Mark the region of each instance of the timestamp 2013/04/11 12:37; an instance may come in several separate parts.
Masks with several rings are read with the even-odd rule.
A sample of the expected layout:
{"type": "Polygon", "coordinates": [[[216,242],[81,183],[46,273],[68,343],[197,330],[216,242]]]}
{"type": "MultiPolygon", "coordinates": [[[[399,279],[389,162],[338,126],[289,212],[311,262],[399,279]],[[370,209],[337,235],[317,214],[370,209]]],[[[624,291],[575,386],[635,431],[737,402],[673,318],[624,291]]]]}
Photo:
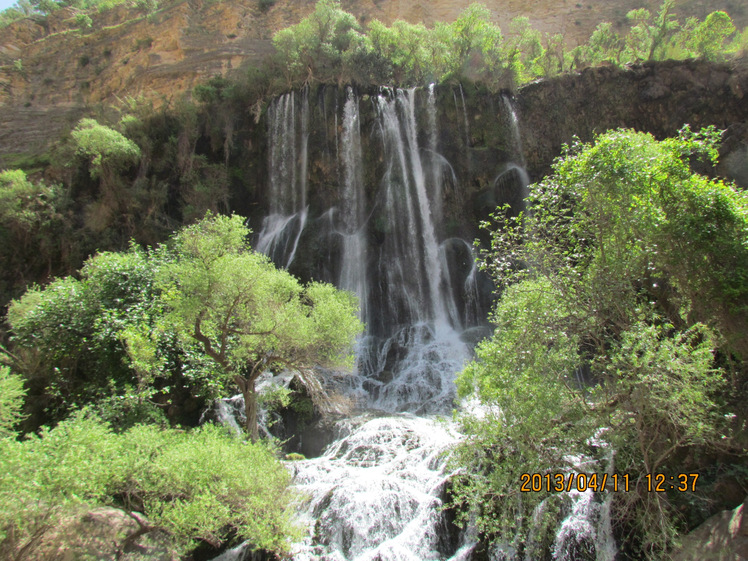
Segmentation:
{"type": "Polygon", "coordinates": [[[574,490],[582,492],[589,490],[596,492],[627,492],[642,485],[644,490],[652,492],[677,491],[681,492],[694,491],[699,474],[695,473],[682,473],[674,475],[669,475],[661,473],[647,474],[638,479],[632,478],[630,474],[586,473],[523,473],[520,477],[520,492],[568,492],[574,490]]]}

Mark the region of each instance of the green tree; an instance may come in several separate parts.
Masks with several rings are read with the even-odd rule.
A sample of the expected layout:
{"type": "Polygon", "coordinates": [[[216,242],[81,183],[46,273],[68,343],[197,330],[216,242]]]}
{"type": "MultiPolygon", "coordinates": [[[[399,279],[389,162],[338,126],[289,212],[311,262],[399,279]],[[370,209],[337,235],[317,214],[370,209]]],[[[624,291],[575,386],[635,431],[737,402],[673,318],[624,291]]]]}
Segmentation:
{"type": "Polygon", "coordinates": [[[540,32],[532,28],[529,19],[525,16],[518,16],[511,21],[509,31],[509,38],[505,44],[507,62],[515,76],[516,83],[524,83],[541,75],[542,71],[538,66],[538,62],[544,51],[541,40],[540,32]]]}
{"type": "Polygon", "coordinates": [[[121,428],[138,421],[157,418],[158,403],[164,404],[163,393],[182,386],[207,399],[215,399],[229,384],[237,384],[246,398],[248,431],[257,438],[255,380],[264,370],[282,367],[303,370],[307,379],[315,365],[328,366],[345,363],[345,357],[361,327],[355,312],[355,298],[325,283],[312,283],[304,287],[287,272],[277,270],[265,256],[250,251],[246,243],[247,232],[240,217],[210,217],[178,233],[173,240],[173,251],[164,246],[150,253],[133,246],[127,252],[99,254],[86,262],[78,278],[68,277],[56,280],[44,288],[33,288],[10,306],[8,314],[14,348],[19,356],[18,371],[35,380],[44,398],[37,401],[57,420],[72,407],[95,403],[121,428]]]}
{"type": "Polygon", "coordinates": [[[480,475],[458,480],[456,495],[461,502],[487,505],[480,513],[480,524],[487,533],[511,539],[514,531],[526,530],[525,519],[546,495],[523,496],[515,491],[520,473],[552,473],[569,468],[568,456],[585,454],[593,440],[602,438],[614,449],[616,471],[632,474],[632,491],[613,497],[619,534],[632,533],[642,558],[660,559],[671,545],[679,523],[674,494],[648,492],[645,474],[683,470],[682,450],[730,446],[730,438],[721,439],[724,416],[745,405],[729,397],[748,379],[739,358],[745,357],[748,290],[748,197],[735,187],[693,172],[690,165],[698,157],[713,163],[719,134],[709,129],[696,134],[684,129],[679,137],[657,142],[651,135],[622,130],[602,134],[591,144],[577,144],[554,164],[554,173],[531,190],[531,212],[515,217],[498,217],[484,264],[504,291],[494,311],[495,334],[476,349],[477,359],[457,379],[461,395],[476,393],[492,414],[484,420],[469,418],[464,422],[473,438],[457,456],[480,475]],[[726,372],[728,357],[733,357],[732,372],[726,372]],[[488,451],[476,453],[475,442],[488,451]]]}
{"type": "Polygon", "coordinates": [[[356,315],[355,297],[328,284],[313,282],[304,287],[286,271],[277,269],[265,256],[251,251],[245,241],[249,233],[241,217],[208,216],[200,222],[181,231],[173,239],[173,255],[159,271],[159,282],[173,327],[186,339],[197,342],[202,352],[214,362],[221,376],[235,383],[245,399],[246,427],[253,441],[258,439],[256,390],[255,383],[262,371],[282,368],[311,373],[311,367],[344,364],[362,327],[356,315]]]}
{"type": "Polygon", "coordinates": [[[734,33],[736,29],[729,15],[722,11],[716,11],[709,14],[704,21],[696,25],[689,37],[686,44],[701,57],[711,60],[716,60],[724,56],[724,43],[727,38],[734,33]]]}
{"type": "Polygon", "coordinates": [[[307,84],[316,80],[323,82],[341,77],[344,57],[349,50],[356,49],[362,40],[361,31],[355,16],[341,9],[339,0],[318,0],[313,13],[298,24],[279,31],[273,37],[273,41],[281,67],[285,67],[289,86],[300,80],[307,84]]]}
{"type": "MultiPolygon", "coordinates": [[[[70,409],[92,403],[105,404],[110,401],[120,405],[112,420],[119,426],[153,418],[159,408],[149,400],[157,393],[154,384],[155,372],[142,368],[143,356],[151,347],[155,356],[150,357],[153,363],[167,361],[175,364],[178,350],[169,340],[169,334],[157,329],[157,322],[161,313],[154,284],[154,268],[157,264],[143,251],[133,247],[127,252],[99,254],[89,259],[83,266],[80,279],[69,277],[55,280],[44,288],[36,287],[30,289],[9,307],[8,316],[15,353],[18,357],[17,370],[25,375],[35,388],[31,405],[36,415],[58,420],[64,417],[70,409]]],[[[157,373],[162,385],[173,374],[165,368],[157,373]]]]}
{"type": "Polygon", "coordinates": [[[620,64],[623,47],[623,42],[618,34],[614,31],[610,22],[599,23],[593,32],[588,42],[589,48],[587,54],[589,64],[596,65],[606,61],[616,62],[620,64]]]}
{"type": "Polygon", "coordinates": [[[652,19],[650,12],[644,8],[631,10],[626,17],[634,23],[626,38],[626,42],[634,60],[653,60],[660,57],[670,39],[676,34],[680,27],[672,11],[676,0],[664,0],[656,16],[652,19]]]}
{"type": "Polygon", "coordinates": [[[49,185],[41,180],[32,183],[21,169],[0,171],[0,257],[4,265],[0,278],[0,303],[5,305],[31,282],[48,277],[61,269],[63,255],[70,253],[74,240],[70,225],[69,213],[70,199],[59,185],[49,185]]]}
{"type": "Polygon", "coordinates": [[[140,150],[136,144],[118,132],[106,126],[99,124],[96,120],[86,118],[81,120],[71,134],[75,143],[78,153],[89,160],[91,176],[95,178],[107,173],[112,173],[137,162],[141,155],[140,150]]]}

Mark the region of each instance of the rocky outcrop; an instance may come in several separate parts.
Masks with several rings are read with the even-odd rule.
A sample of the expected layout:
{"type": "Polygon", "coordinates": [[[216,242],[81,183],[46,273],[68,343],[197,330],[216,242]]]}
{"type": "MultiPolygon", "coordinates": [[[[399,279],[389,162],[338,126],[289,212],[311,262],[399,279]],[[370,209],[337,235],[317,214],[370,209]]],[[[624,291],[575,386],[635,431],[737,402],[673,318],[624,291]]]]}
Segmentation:
{"type": "Polygon", "coordinates": [[[690,124],[693,130],[710,124],[725,130],[721,159],[723,163],[718,172],[748,187],[748,61],[744,60],[728,65],[691,60],[682,62],[672,61],[649,63],[622,69],[610,67],[588,68],[581,72],[531,84],[521,89],[517,97],[524,150],[531,178],[536,181],[549,172],[552,160],[561,153],[563,144],[570,144],[576,135],[583,141],[590,141],[595,134],[614,128],[623,127],[649,132],[659,139],[675,135],[684,124],[690,124]]]}
{"type": "MultiPolygon", "coordinates": [[[[312,11],[315,3],[307,0],[246,1],[232,0],[164,0],[157,12],[147,15],[124,5],[95,16],[92,28],[79,30],[74,11],[60,10],[48,17],[21,20],[2,30],[0,51],[0,155],[43,151],[49,142],[95,104],[115,104],[129,96],[146,96],[158,105],[186,92],[202,80],[259,61],[272,51],[272,34],[279,29],[298,22],[312,11]],[[38,131],[41,127],[46,133],[40,140],[38,131]]],[[[611,21],[621,30],[627,23],[625,15],[629,9],[645,6],[655,11],[660,0],[619,0],[601,3],[542,0],[531,4],[518,0],[484,0],[496,22],[506,30],[511,19],[520,15],[528,16],[533,26],[545,32],[563,34],[568,47],[585,41],[599,21],[611,21]]],[[[390,23],[397,19],[432,24],[456,19],[468,4],[441,0],[425,3],[402,0],[344,0],[341,6],[356,15],[363,25],[375,18],[390,23]]],[[[677,15],[703,17],[712,10],[727,9],[740,28],[748,22],[748,12],[737,9],[732,0],[680,0],[677,15]]]]}
{"type": "Polygon", "coordinates": [[[132,516],[119,509],[108,507],[101,507],[82,511],[78,514],[64,519],[56,526],[43,529],[16,559],[26,561],[73,561],[83,559],[119,559],[122,554],[136,553],[154,561],[176,561],[177,557],[170,550],[164,536],[154,532],[144,535],[139,535],[140,526],[137,521],[137,514],[132,516]]]}
{"type": "Polygon", "coordinates": [[[673,561],[748,561],[748,500],[733,510],[726,510],[713,516],[682,539],[682,544],[672,555],[673,561]]]}

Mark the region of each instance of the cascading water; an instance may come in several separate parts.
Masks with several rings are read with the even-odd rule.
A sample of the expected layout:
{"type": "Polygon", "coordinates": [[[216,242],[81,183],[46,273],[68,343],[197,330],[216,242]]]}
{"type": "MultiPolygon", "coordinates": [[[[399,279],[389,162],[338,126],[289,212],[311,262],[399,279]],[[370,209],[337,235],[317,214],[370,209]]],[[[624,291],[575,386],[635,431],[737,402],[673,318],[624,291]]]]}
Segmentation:
{"type": "Polygon", "coordinates": [[[471,246],[464,240],[443,237],[442,194],[445,188],[454,189],[457,182],[453,168],[439,152],[436,95],[432,86],[425,103],[427,133],[420,137],[418,94],[417,90],[384,90],[370,98],[375,121],[367,131],[381,152],[381,174],[374,177],[364,171],[360,98],[348,88],[339,127],[334,125],[340,184],[336,207],[309,222],[306,191],[307,139],[303,132],[308,113],[306,94],[301,112],[296,107],[299,94],[289,93],[274,101],[268,113],[270,214],[265,220],[255,246],[285,267],[294,261],[300,238],[316,235],[320,245],[338,248],[339,264],[328,269],[337,273],[328,280],[359,295],[366,332],[359,345],[356,373],[347,379],[347,393],[357,398],[360,415],[337,422],[338,439],[318,458],[292,463],[297,487],[309,498],[299,513],[310,529],[307,538],[297,548],[295,559],[409,559],[418,560],[451,558],[457,547],[441,509],[445,481],[443,453],[458,440],[448,425],[419,415],[450,412],[455,395],[453,379],[469,356],[469,347],[459,338],[462,330],[480,321],[471,246]]]}
{"type": "Polygon", "coordinates": [[[360,132],[360,118],[357,99],[352,88],[348,88],[344,110],[342,140],[339,144],[343,171],[343,202],[339,210],[340,222],[338,229],[343,238],[342,263],[339,286],[358,295],[360,299],[360,313],[362,318],[368,317],[367,296],[368,292],[366,263],[367,255],[365,232],[366,216],[364,187],[361,167],[362,155],[360,132]]]}
{"type": "Polygon", "coordinates": [[[273,101],[269,107],[268,130],[270,164],[269,169],[269,188],[268,197],[269,213],[263,222],[261,233],[256,243],[256,249],[268,255],[278,264],[289,267],[294,260],[300,237],[305,227],[308,211],[306,203],[307,188],[309,107],[307,90],[303,91],[302,98],[302,111],[299,119],[296,109],[296,92],[287,93],[273,101]],[[299,120],[301,125],[301,136],[295,134],[299,120]]]}
{"type": "Polygon", "coordinates": [[[446,559],[453,552],[446,521],[438,514],[446,478],[442,469],[444,461],[442,453],[456,442],[456,437],[447,427],[430,420],[409,415],[376,417],[362,415],[339,424],[340,438],[330,446],[322,457],[293,464],[295,480],[300,491],[312,497],[303,512],[310,531],[309,538],[298,547],[294,559],[341,561],[346,559],[409,560],[446,559]]]}
{"type": "MultiPolygon", "coordinates": [[[[359,96],[349,87],[342,102],[321,106],[325,140],[309,147],[311,107],[308,92],[284,94],[273,102],[268,111],[268,212],[254,246],[284,268],[298,263],[311,248],[319,252],[305,261],[329,261],[306,270],[357,294],[367,331],[358,343],[356,370],[335,387],[357,401],[357,415],[336,422],[337,437],[318,458],[289,463],[298,489],[307,497],[298,514],[308,529],[305,540],[296,546],[295,560],[469,560],[473,534],[460,534],[448,521],[442,508],[445,492],[445,453],[459,438],[450,424],[434,417],[451,413],[455,396],[454,379],[470,355],[470,345],[486,334],[487,299],[472,254],[471,238],[456,233],[446,216],[446,201],[451,198],[453,216],[472,166],[469,142],[460,140],[450,162],[443,142],[436,88],[425,90],[382,89],[374,95],[359,96]],[[338,184],[328,206],[308,203],[319,183],[308,179],[324,165],[336,172],[338,184]],[[310,149],[334,155],[335,163],[308,157],[310,149]]],[[[524,189],[527,183],[517,142],[516,115],[505,97],[495,125],[508,130],[513,149],[498,159],[485,183],[493,196],[524,189]]],[[[469,140],[467,103],[460,87],[461,106],[454,119],[469,140]]],[[[240,559],[243,550],[238,550],[225,559],[240,559]]],[[[521,202],[523,193],[512,195],[521,202]]]]}

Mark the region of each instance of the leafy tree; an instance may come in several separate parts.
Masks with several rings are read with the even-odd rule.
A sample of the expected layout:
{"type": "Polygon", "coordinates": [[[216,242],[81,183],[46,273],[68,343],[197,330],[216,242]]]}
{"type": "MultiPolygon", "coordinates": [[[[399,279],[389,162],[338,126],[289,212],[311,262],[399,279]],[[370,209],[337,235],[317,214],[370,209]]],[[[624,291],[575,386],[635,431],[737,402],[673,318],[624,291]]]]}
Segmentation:
{"type": "Polygon", "coordinates": [[[544,77],[550,77],[556,75],[564,70],[565,57],[563,36],[560,34],[551,35],[547,33],[544,36],[544,42],[543,51],[538,63],[544,77]]]}
{"type": "Polygon", "coordinates": [[[677,32],[680,26],[672,12],[676,0],[664,0],[653,21],[649,11],[643,8],[630,11],[627,16],[634,24],[626,38],[626,42],[634,59],[639,60],[653,60],[658,57],[658,53],[664,49],[668,42],[677,32]]]}
{"type": "Polygon", "coordinates": [[[128,252],[99,254],[85,263],[79,280],[70,276],[55,281],[44,289],[33,288],[9,307],[8,318],[19,357],[18,369],[33,380],[46,400],[38,400],[57,420],[71,407],[97,402],[109,418],[123,428],[138,420],[153,420],[171,385],[186,385],[196,394],[211,400],[229,384],[236,383],[246,397],[248,431],[257,439],[255,381],[263,371],[281,366],[307,371],[310,376],[312,366],[341,364],[360,328],[352,296],[324,283],[312,283],[304,287],[287,272],[276,270],[266,257],[250,251],[245,240],[248,232],[240,217],[209,217],[175,235],[173,251],[163,247],[151,254],[132,246],[128,252]]]}
{"type": "Polygon", "coordinates": [[[678,523],[673,495],[648,492],[644,476],[648,473],[685,471],[680,453],[688,447],[729,446],[730,439],[721,439],[724,417],[742,405],[729,397],[747,381],[742,362],[725,372],[726,357],[745,357],[748,290],[748,198],[732,186],[691,171],[692,159],[715,160],[718,133],[709,129],[696,134],[684,129],[679,137],[659,142],[649,135],[626,130],[612,131],[596,138],[593,144],[576,144],[554,164],[554,173],[531,190],[531,212],[517,217],[499,217],[484,264],[504,290],[492,317],[497,328],[492,338],[478,345],[477,358],[458,378],[458,387],[463,396],[475,392],[490,412],[485,419],[466,418],[465,425],[474,440],[467,442],[457,457],[479,476],[458,479],[456,496],[461,504],[484,504],[478,522],[487,533],[513,540],[513,532],[526,533],[528,517],[545,495],[516,495],[516,483],[520,473],[550,473],[572,469],[568,456],[588,454],[592,442],[603,440],[615,451],[615,471],[632,474],[632,492],[614,495],[618,534],[634,533],[628,543],[638,542],[641,558],[660,559],[672,543],[678,523]]]}
{"type": "Polygon", "coordinates": [[[74,140],[79,154],[89,159],[91,176],[95,178],[106,172],[112,173],[138,161],[141,155],[140,150],[136,144],[118,132],[106,126],[99,124],[96,120],[86,118],[81,120],[71,134],[74,140]]]}
{"type": "Polygon", "coordinates": [[[538,77],[541,72],[537,64],[544,51],[541,40],[541,34],[530,25],[529,18],[522,16],[518,16],[511,21],[509,31],[510,38],[505,44],[507,61],[515,76],[518,83],[523,83],[538,77]]]}
{"type": "Polygon", "coordinates": [[[258,438],[256,393],[255,382],[264,370],[282,368],[309,371],[314,365],[331,366],[344,363],[356,336],[361,330],[354,297],[327,284],[313,282],[304,287],[286,271],[279,270],[263,255],[250,251],[245,241],[249,233],[239,217],[208,216],[202,221],[181,231],[174,239],[173,254],[159,272],[159,282],[171,321],[183,338],[197,342],[202,352],[214,362],[221,375],[237,385],[244,397],[248,432],[254,441],[258,438]]]}
{"type": "Polygon", "coordinates": [[[0,173],[0,256],[5,266],[0,277],[0,302],[4,305],[30,282],[48,277],[62,267],[63,256],[70,252],[74,241],[70,226],[69,213],[70,201],[63,189],[57,185],[48,185],[43,181],[31,182],[22,170],[5,170],[0,173]]]}
{"type": "Polygon", "coordinates": [[[607,61],[615,62],[620,64],[623,47],[623,42],[618,34],[614,31],[610,22],[599,23],[593,32],[588,42],[589,49],[587,54],[589,64],[596,65],[602,62],[607,61]]]}
{"type": "Polygon", "coordinates": [[[93,23],[91,17],[84,13],[80,13],[76,15],[75,20],[76,24],[81,30],[85,30],[92,27],[93,23]]]}
{"type": "Polygon", "coordinates": [[[716,11],[709,14],[704,21],[695,26],[687,41],[687,45],[695,51],[701,57],[711,60],[716,60],[724,55],[724,43],[727,38],[734,33],[736,29],[729,15],[722,11],[716,11]]]}
{"type": "MultiPolygon", "coordinates": [[[[173,344],[169,350],[168,335],[156,331],[156,323],[160,313],[154,282],[154,262],[142,251],[133,246],[128,252],[99,254],[86,262],[81,272],[81,280],[70,277],[55,280],[44,288],[33,288],[9,306],[8,317],[14,346],[19,362],[16,366],[30,381],[35,389],[32,404],[36,408],[47,408],[46,414],[55,420],[62,418],[72,408],[94,402],[104,405],[108,399],[122,403],[116,415],[129,416],[131,410],[143,420],[151,418],[158,408],[149,401],[155,394],[153,372],[144,370],[138,365],[145,351],[143,338],[150,334],[157,351],[151,361],[164,360],[170,355],[173,362],[176,351],[173,344]]],[[[121,426],[126,426],[130,421],[111,418],[121,426]]],[[[169,377],[168,371],[161,371],[159,377],[169,377]]]]}
{"type": "Polygon", "coordinates": [[[318,0],[313,13],[298,24],[279,31],[272,37],[279,59],[280,65],[286,68],[289,85],[301,78],[306,84],[316,80],[324,82],[338,77],[343,65],[344,54],[350,49],[354,49],[361,43],[360,27],[353,15],[341,9],[339,0],[318,0]]]}

